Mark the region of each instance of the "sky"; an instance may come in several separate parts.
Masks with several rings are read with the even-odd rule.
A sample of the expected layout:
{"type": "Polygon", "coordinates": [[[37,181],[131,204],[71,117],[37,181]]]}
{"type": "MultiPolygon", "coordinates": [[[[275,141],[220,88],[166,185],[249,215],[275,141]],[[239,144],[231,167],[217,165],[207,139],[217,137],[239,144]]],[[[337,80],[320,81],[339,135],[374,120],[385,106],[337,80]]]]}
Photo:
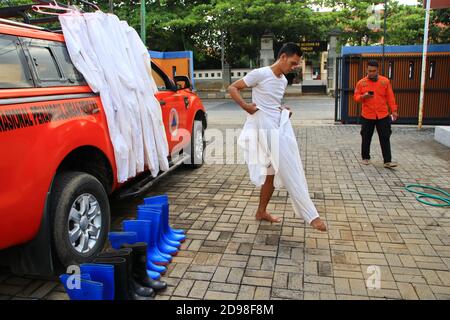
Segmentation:
{"type": "Polygon", "coordinates": [[[415,0],[397,0],[400,4],[413,5],[414,5],[418,2],[415,0]]]}

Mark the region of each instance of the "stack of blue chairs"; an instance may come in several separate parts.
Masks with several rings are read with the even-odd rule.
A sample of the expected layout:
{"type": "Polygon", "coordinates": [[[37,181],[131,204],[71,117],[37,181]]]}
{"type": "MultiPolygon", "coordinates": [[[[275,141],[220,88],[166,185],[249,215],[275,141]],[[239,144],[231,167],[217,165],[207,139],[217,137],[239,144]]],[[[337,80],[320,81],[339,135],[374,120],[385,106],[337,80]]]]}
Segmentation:
{"type": "MultiPolygon", "coordinates": [[[[119,249],[125,244],[133,244],[139,242],[143,242],[147,243],[147,274],[154,280],[158,280],[166,272],[168,264],[172,261],[172,257],[177,255],[180,249],[181,245],[185,240],[186,236],[183,230],[172,228],[169,224],[169,204],[167,195],[160,195],[144,199],[144,204],[138,206],[136,220],[124,220],[122,224],[123,231],[109,233],[109,238],[112,248],[119,249]]],[[[72,289],[68,284],[70,275],[64,273],[60,278],[71,300],[110,300],[114,299],[114,269],[112,265],[82,264],[80,267],[81,274],[80,281],[80,288],[72,289]]]]}

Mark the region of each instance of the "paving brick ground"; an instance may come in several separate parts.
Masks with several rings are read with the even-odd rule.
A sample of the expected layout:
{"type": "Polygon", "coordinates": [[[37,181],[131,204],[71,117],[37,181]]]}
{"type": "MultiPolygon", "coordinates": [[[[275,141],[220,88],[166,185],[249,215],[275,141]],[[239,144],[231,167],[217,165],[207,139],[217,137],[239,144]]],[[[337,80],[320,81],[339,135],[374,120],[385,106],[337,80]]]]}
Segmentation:
{"type": "MultiPolygon", "coordinates": [[[[270,212],[284,217],[281,225],[255,221],[254,216],[258,201],[259,190],[249,183],[246,165],[220,164],[206,165],[197,170],[179,169],[152,189],[148,195],[167,193],[170,199],[171,221],[177,226],[187,230],[188,239],[162,279],[170,285],[166,291],[158,295],[157,299],[409,299],[450,299],[450,222],[449,209],[426,206],[416,201],[414,196],[403,189],[406,184],[415,182],[450,189],[450,149],[433,141],[433,129],[418,130],[411,127],[394,127],[392,141],[394,159],[401,164],[396,170],[383,169],[377,136],[372,145],[374,165],[364,166],[359,164],[360,137],[358,126],[327,125],[323,126],[296,127],[310,191],[314,202],[329,228],[327,234],[314,231],[294,215],[285,190],[276,191],[269,206],[270,212]],[[379,267],[381,289],[369,289],[366,281],[371,275],[370,266],[379,267]]],[[[2,271],[0,275],[0,299],[68,299],[58,282],[17,277],[2,271]]],[[[136,201],[114,203],[114,227],[118,228],[122,220],[135,214],[136,201]]]]}

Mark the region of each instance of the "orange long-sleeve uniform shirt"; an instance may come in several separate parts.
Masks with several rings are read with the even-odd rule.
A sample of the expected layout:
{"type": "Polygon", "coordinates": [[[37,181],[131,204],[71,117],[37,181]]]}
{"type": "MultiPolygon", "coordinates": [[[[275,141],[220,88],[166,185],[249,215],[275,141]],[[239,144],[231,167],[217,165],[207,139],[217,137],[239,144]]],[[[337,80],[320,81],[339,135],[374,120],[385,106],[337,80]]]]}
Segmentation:
{"type": "Polygon", "coordinates": [[[387,117],[389,113],[388,105],[391,112],[397,112],[398,107],[396,103],[393,91],[389,79],[380,75],[376,82],[370,80],[367,76],[359,81],[356,86],[354,94],[354,102],[362,102],[362,117],[369,119],[381,119],[387,117]],[[363,99],[360,97],[370,91],[374,91],[374,97],[363,99]]]}

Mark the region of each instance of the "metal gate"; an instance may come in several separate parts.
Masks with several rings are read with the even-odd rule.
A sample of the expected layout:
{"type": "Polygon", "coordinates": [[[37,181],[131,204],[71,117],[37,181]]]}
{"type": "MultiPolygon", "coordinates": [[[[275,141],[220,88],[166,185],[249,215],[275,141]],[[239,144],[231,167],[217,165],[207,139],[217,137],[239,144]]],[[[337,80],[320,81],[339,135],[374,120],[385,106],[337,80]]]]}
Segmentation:
{"type": "MultiPolygon", "coordinates": [[[[417,124],[420,89],[420,83],[422,59],[420,54],[414,53],[386,54],[384,65],[384,75],[390,79],[399,109],[399,124],[417,124]]],[[[434,125],[450,125],[450,53],[429,53],[427,57],[423,124],[434,125]]],[[[336,70],[335,120],[344,123],[359,123],[361,114],[361,105],[354,102],[353,97],[356,83],[365,76],[368,60],[375,59],[380,62],[380,74],[383,67],[380,54],[358,54],[356,55],[346,55],[337,59],[336,70]]]]}
{"type": "Polygon", "coordinates": [[[338,57],[337,59],[336,57],[335,72],[335,93],[334,91],[335,97],[335,121],[341,121],[341,105],[342,99],[341,101],[342,91],[341,79],[342,71],[341,72],[342,64],[342,57],[338,57]]]}

